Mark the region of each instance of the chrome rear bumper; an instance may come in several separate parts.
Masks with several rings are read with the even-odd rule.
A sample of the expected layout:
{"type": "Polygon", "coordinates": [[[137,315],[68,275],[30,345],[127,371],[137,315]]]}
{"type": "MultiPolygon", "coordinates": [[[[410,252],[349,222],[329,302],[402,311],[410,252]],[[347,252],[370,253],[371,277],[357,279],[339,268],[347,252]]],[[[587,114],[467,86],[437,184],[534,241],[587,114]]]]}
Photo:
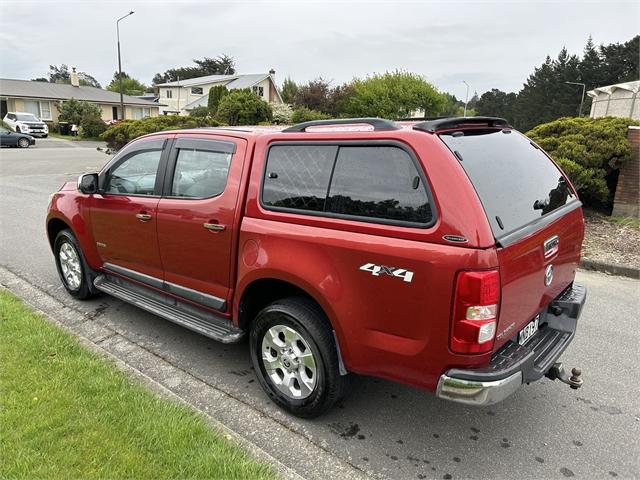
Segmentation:
{"type": "Polygon", "coordinates": [[[515,392],[522,384],[522,372],[517,372],[512,375],[504,379],[492,381],[480,381],[466,380],[450,377],[444,374],[440,377],[437,388],[436,395],[440,398],[461,403],[479,406],[485,406],[500,402],[515,392]]]}

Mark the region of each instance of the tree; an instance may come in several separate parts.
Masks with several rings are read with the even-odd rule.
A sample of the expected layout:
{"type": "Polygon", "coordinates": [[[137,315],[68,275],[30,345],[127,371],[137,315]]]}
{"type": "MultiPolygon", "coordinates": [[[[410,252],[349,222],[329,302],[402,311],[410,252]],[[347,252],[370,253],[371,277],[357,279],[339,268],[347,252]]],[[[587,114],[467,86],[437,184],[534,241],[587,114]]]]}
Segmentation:
{"type": "Polygon", "coordinates": [[[629,81],[638,80],[640,72],[640,56],[638,53],[640,50],[640,35],[637,35],[630,40],[622,44],[618,43],[614,43],[600,46],[600,53],[603,60],[602,69],[606,74],[606,78],[603,85],[596,86],[602,86],[625,82],[629,81]]]}
{"type": "Polygon", "coordinates": [[[249,89],[236,89],[231,91],[220,100],[216,114],[216,118],[219,122],[231,125],[254,125],[261,122],[270,121],[272,118],[272,111],[270,105],[261,99],[249,89]]]}
{"type": "Polygon", "coordinates": [[[328,113],[331,107],[330,94],[330,83],[322,78],[319,77],[303,85],[299,85],[293,101],[294,105],[298,107],[305,107],[309,109],[328,113]]]}
{"type": "Polygon", "coordinates": [[[497,89],[492,89],[492,90],[483,94],[476,103],[475,108],[477,114],[483,116],[498,116],[506,119],[513,123],[514,119],[514,109],[517,98],[516,93],[507,93],[497,89]]]}
{"type": "Polygon", "coordinates": [[[224,84],[219,86],[215,86],[210,88],[208,96],[208,107],[212,115],[215,115],[219,105],[221,99],[229,92],[224,84]]]}
{"type": "Polygon", "coordinates": [[[201,118],[207,118],[211,116],[211,111],[208,107],[204,106],[198,106],[189,111],[189,115],[190,117],[201,118]]]}
{"type": "MultiPolygon", "coordinates": [[[[56,83],[71,84],[71,72],[66,64],[61,64],[60,66],[50,65],[49,68],[48,81],[51,83],[56,83]]],[[[91,86],[97,88],[101,88],[100,83],[92,76],[84,72],[77,72],[79,80],[79,84],[85,86],[91,86]]],[[[37,81],[41,81],[43,79],[37,79],[37,81]]]]}
{"type": "Polygon", "coordinates": [[[288,104],[292,104],[297,93],[298,89],[298,85],[291,78],[287,77],[283,83],[282,89],[280,90],[280,94],[284,103],[288,104]]]}
{"type": "Polygon", "coordinates": [[[571,118],[565,117],[537,126],[526,134],[555,159],[576,187],[584,203],[591,206],[610,207],[613,199],[615,172],[631,158],[632,148],[627,136],[628,125],[640,125],[640,122],[625,118],[604,117],[595,119],[589,118],[571,118]]]}
{"type": "Polygon", "coordinates": [[[443,105],[439,113],[438,111],[438,116],[463,116],[464,112],[464,101],[458,100],[455,96],[448,93],[443,93],[443,105]]]}
{"type": "Polygon", "coordinates": [[[210,75],[232,75],[236,73],[235,60],[229,56],[224,54],[214,58],[205,57],[201,60],[194,59],[195,66],[179,67],[166,70],[164,73],[157,73],[153,78],[152,83],[156,85],[164,83],[210,75]]]}
{"type": "Polygon", "coordinates": [[[426,116],[433,116],[438,114],[443,108],[445,101],[444,96],[437,91],[435,87],[418,75],[408,72],[396,71],[373,75],[365,79],[357,79],[352,82],[354,92],[345,106],[347,115],[357,117],[380,117],[393,119],[407,117],[417,110],[423,110],[426,116]]]}
{"type": "MultiPolygon", "coordinates": [[[[148,88],[148,87],[136,79],[129,76],[126,72],[122,72],[122,90],[124,94],[129,95],[142,95],[148,88]]],[[[113,92],[119,93],[120,91],[119,73],[114,71],[114,75],[112,81],[107,85],[106,89],[113,92]]]]}

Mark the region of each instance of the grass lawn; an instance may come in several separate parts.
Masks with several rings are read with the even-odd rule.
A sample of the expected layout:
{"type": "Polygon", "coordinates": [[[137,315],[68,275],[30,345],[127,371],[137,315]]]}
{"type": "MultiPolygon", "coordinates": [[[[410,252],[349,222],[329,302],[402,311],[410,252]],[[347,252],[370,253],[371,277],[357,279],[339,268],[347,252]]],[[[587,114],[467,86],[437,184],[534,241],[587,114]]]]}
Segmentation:
{"type": "Polygon", "coordinates": [[[71,141],[81,141],[85,140],[94,141],[102,141],[100,138],[96,137],[86,137],[67,135],[63,135],[56,132],[54,132],[50,130],[49,132],[49,136],[55,138],[63,139],[71,141]]]}
{"type": "Polygon", "coordinates": [[[236,478],[271,479],[276,477],[271,469],[249,458],[244,451],[210,428],[198,414],[189,408],[158,397],[105,360],[82,347],[76,339],[29,309],[17,298],[5,290],[0,290],[0,478],[84,478],[137,478],[236,478]]]}

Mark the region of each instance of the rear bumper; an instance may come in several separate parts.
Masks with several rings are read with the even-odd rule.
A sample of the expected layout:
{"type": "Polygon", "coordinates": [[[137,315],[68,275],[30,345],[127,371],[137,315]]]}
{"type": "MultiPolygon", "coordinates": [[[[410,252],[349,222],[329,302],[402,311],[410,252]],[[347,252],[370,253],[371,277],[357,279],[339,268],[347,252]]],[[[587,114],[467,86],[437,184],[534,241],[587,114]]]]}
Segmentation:
{"type": "Polygon", "coordinates": [[[489,365],[483,368],[471,370],[451,369],[441,376],[437,388],[436,395],[441,398],[461,403],[481,406],[494,404],[510,396],[523,384],[538,380],[546,374],[571,342],[575,334],[577,322],[586,299],[586,287],[574,283],[555,299],[541,315],[542,326],[536,335],[525,345],[519,345],[515,339],[508,342],[493,356],[489,365]]]}

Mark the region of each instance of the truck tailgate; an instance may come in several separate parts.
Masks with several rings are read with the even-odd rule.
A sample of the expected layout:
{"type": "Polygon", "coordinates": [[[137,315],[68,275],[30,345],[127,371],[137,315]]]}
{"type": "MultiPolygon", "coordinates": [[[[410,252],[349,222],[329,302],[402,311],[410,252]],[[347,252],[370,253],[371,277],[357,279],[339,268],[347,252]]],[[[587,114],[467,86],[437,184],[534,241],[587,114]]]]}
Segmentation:
{"type": "Polygon", "coordinates": [[[517,336],[518,332],[569,285],[573,282],[576,269],[579,265],[581,246],[584,233],[584,223],[581,207],[572,209],[563,216],[535,232],[504,247],[498,248],[498,256],[502,294],[495,346],[496,351],[509,340],[517,336]],[[552,269],[552,279],[548,286],[545,281],[548,268],[552,269]],[[547,243],[547,251],[545,254],[545,243],[547,243]],[[557,236],[557,246],[554,240],[557,236]]]}

